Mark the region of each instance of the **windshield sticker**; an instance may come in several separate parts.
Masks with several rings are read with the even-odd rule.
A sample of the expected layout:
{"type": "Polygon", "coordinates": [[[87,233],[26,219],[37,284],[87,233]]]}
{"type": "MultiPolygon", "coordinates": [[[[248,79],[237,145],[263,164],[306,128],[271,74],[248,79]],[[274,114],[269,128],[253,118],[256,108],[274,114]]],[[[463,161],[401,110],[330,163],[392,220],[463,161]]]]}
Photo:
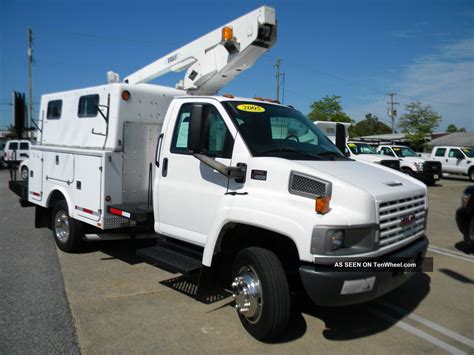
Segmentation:
{"type": "Polygon", "coordinates": [[[356,148],[357,147],[356,144],[352,143],[350,143],[347,145],[351,148],[356,148]]]}
{"type": "Polygon", "coordinates": [[[402,148],[394,147],[393,150],[396,151],[400,151],[401,149],[402,148]]]}
{"type": "Polygon", "coordinates": [[[470,149],[465,147],[461,149],[463,150],[462,151],[466,153],[469,153],[470,151],[470,149]]]}
{"type": "Polygon", "coordinates": [[[265,110],[263,107],[251,104],[241,104],[237,106],[237,109],[243,111],[247,112],[251,112],[258,113],[265,112],[265,110]]]}

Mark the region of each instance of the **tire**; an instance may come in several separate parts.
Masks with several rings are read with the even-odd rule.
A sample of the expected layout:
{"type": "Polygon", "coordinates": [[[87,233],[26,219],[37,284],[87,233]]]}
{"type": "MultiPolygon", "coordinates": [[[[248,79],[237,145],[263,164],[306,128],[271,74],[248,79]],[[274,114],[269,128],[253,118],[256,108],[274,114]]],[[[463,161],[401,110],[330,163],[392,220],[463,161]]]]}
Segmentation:
{"type": "Polygon", "coordinates": [[[468,172],[468,176],[470,181],[473,182],[474,182],[474,168],[470,168],[470,170],[468,172]]]}
{"type": "Polygon", "coordinates": [[[21,168],[21,176],[22,180],[28,180],[28,174],[29,172],[27,167],[25,166],[21,168]]]}
{"type": "Polygon", "coordinates": [[[234,291],[235,306],[241,322],[245,329],[255,338],[262,341],[272,340],[280,336],[286,331],[290,316],[291,304],[289,287],[285,272],[279,258],[272,252],[263,248],[251,247],[239,252],[235,260],[232,272],[233,280],[232,287],[234,291]],[[250,292],[251,296],[245,295],[244,291],[250,292]]]}
{"type": "Polygon", "coordinates": [[[464,239],[467,244],[470,251],[474,251],[474,215],[471,219],[465,235],[464,234],[464,239]]]}
{"type": "Polygon", "coordinates": [[[436,182],[436,180],[428,180],[424,183],[426,183],[426,185],[430,186],[434,186],[436,182]]]}
{"type": "Polygon", "coordinates": [[[409,168],[402,168],[402,172],[405,174],[410,175],[408,176],[414,177],[414,172],[409,168]]]}
{"type": "Polygon", "coordinates": [[[70,217],[68,211],[68,206],[65,200],[59,200],[54,206],[52,214],[52,220],[51,224],[55,241],[59,249],[65,252],[70,253],[77,252],[81,250],[83,246],[84,227],[82,222],[79,221],[70,217]]]}

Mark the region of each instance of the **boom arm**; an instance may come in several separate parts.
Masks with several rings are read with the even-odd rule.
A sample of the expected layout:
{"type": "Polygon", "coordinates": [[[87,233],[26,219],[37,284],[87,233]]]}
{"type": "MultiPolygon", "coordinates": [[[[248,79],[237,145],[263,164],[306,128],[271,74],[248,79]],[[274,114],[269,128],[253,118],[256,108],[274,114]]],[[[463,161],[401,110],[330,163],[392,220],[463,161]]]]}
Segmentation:
{"type": "Polygon", "coordinates": [[[186,90],[188,94],[197,94],[210,95],[214,94],[244,70],[251,68],[259,57],[265,53],[276,41],[276,24],[275,11],[272,7],[263,6],[199,38],[159,59],[125,78],[126,83],[135,84],[148,82],[171,71],[178,72],[187,69],[184,80],[177,84],[178,88],[186,90]]]}

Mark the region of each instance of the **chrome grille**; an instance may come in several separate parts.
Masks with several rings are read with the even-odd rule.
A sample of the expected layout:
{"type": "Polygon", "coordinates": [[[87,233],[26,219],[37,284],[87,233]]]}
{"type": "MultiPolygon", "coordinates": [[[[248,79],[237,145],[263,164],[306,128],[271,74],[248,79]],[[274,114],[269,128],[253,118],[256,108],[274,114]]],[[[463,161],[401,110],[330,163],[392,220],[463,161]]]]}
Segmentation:
{"type": "Polygon", "coordinates": [[[413,197],[381,203],[379,207],[379,220],[380,224],[379,245],[382,247],[401,241],[414,236],[421,235],[424,233],[426,216],[425,195],[418,195],[413,197]]]}
{"type": "Polygon", "coordinates": [[[320,180],[297,173],[293,172],[290,176],[289,189],[290,193],[291,193],[308,197],[325,196],[330,195],[330,183],[325,181],[320,180]]]}

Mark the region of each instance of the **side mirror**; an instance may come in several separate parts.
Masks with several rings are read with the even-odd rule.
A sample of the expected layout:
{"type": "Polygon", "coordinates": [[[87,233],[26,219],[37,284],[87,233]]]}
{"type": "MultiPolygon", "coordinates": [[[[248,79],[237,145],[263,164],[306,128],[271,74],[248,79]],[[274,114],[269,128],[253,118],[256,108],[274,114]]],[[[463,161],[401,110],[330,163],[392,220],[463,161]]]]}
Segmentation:
{"type": "Polygon", "coordinates": [[[339,123],[337,123],[336,126],[336,145],[339,150],[343,153],[345,152],[346,142],[346,137],[345,126],[339,123]]]}
{"type": "Polygon", "coordinates": [[[188,136],[188,150],[196,154],[199,154],[203,152],[205,146],[204,141],[206,136],[205,133],[209,123],[209,116],[206,111],[206,107],[202,104],[193,104],[191,110],[189,121],[188,136]]]}

